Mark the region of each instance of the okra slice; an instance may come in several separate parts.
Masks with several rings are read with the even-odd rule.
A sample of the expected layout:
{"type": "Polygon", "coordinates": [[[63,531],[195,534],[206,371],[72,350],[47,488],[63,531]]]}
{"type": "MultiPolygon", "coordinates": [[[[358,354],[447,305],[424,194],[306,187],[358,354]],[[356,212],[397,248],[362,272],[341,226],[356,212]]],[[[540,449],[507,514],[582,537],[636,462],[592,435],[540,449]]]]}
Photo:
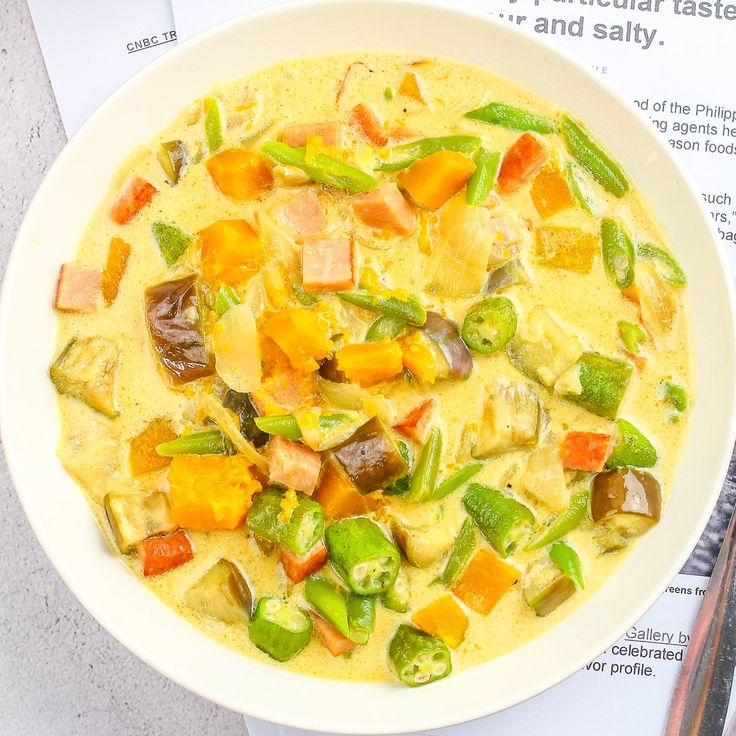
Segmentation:
{"type": "Polygon", "coordinates": [[[601,223],[602,256],[606,272],[613,283],[620,289],[624,289],[632,285],[634,281],[635,261],[634,248],[629,236],[620,223],[612,218],[604,218],[601,223]]]}
{"type": "Polygon", "coordinates": [[[543,560],[532,565],[525,575],[522,590],[522,599],[538,616],[543,617],[549,614],[574,594],[576,589],[573,581],[554,564],[548,560],[543,560]]]}
{"type": "Polygon", "coordinates": [[[324,531],[324,515],[322,506],[302,494],[297,494],[297,505],[292,511],[287,524],[280,518],[285,491],[274,487],[269,487],[255,496],[246,518],[246,527],[260,538],[286,547],[300,556],[305,556],[321,538],[324,531]]]}
{"type": "Polygon", "coordinates": [[[517,314],[513,303],[505,297],[487,297],[470,309],[464,320],[461,332],[462,339],[469,348],[481,354],[491,354],[502,350],[515,334],[517,326],[517,314]]]}
{"type": "Polygon", "coordinates": [[[394,583],[386,590],[381,595],[381,601],[384,606],[390,610],[401,613],[406,613],[409,609],[411,600],[409,579],[404,571],[400,570],[394,583]]]}
{"type": "Polygon", "coordinates": [[[471,483],[463,498],[463,505],[493,548],[502,558],[506,558],[525,543],[529,536],[535,521],[535,517],[529,508],[520,502],[496,489],[477,483],[471,483]]]}
{"type": "Polygon", "coordinates": [[[160,492],[154,492],[150,494],[122,494],[110,492],[104,497],[103,504],[107,517],[118,544],[121,553],[126,554],[132,551],[138,543],[154,535],[171,533],[178,528],[171,518],[167,494],[160,492]]]}
{"type": "Polygon", "coordinates": [[[367,518],[359,517],[340,520],[328,527],[324,537],[331,562],[338,573],[353,592],[362,595],[374,595],[387,590],[395,582],[400,566],[400,554],[398,549],[385,535],[379,526],[367,518]]]}
{"type": "Polygon", "coordinates": [[[401,682],[411,687],[425,685],[448,676],[452,670],[452,664],[450,651],[442,641],[418,629],[402,623],[398,628],[389,645],[389,658],[401,682]]]}
{"type": "Polygon", "coordinates": [[[349,637],[350,631],[348,617],[348,611],[345,593],[332,583],[320,575],[314,575],[309,577],[305,583],[304,592],[305,598],[324,619],[343,635],[349,637]]]}
{"type": "Polygon", "coordinates": [[[442,452],[443,440],[442,433],[439,427],[433,427],[423,448],[412,474],[409,490],[406,496],[407,500],[417,503],[425,502],[430,500],[435,490],[442,452]]]}
{"type": "Polygon", "coordinates": [[[306,646],[311,636],[313,626],[311,618],[300,608],[278,597],[267,596],[260,599],[249,628],[249,637],[256,646],[274,659],[283,662],[290,660],[306,646]]]}
{"type": "Polygon", "coordinates": [[[235,564],[223,558],[210,568],[185,594],[185,602],[192,609],[230,624],[239,624],[251,616],[253,601],[253,594],[247,582],[235,564]]]}
{"type": "Polygon", "coordinates": [[[349,628],[349,638],[356,643],[363,645],[367,643],[371,634],[375,627],[375,596],[365,596],[350,592],[347,596],[347,609],[349,628]]]}
{"type": "Polygon", "coordinates": [[[619,418],[616,422],[618,429],[619,439],[606,463],[606,467],[611,468],[628,466],[639,467],[651,467],[657,463],[657,451],[650,441],[636,427],[626,420],[619,418]]]}

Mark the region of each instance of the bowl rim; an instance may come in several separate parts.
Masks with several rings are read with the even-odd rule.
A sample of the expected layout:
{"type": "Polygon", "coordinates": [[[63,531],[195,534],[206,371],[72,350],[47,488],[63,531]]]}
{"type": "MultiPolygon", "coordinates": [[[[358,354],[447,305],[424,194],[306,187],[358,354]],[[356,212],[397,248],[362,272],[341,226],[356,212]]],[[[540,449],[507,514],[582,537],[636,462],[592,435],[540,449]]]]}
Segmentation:
{"type": "MultiPolygon", "coordinates": [[[[484,24],[490,32],[501,27],[505,33],[515,34],[575,68],[601,88],[618,106],[622,107],[653,135],[652,142],[674,168],[708,226],[725,287],[729,309],[730,340],[733,345],[736,332],[734,321],[736,299],[723,244],[717,236],[691,177],[642,112],[615,88],[576,57],[529,30],[498,19],[424,0],[299,0],[252,11],[223,22],[192,37],[152,62],[119,87],[85,122],[69,141],[49,169],[31,202],[16,236],[8,261],[0,294],[0,434],[10,475],[18,497],[39,543],[61,577],[82,604],[106,630],[145,663],[178,684],[225,707],[244,713],[242,700],[234,701],[207,688],[173,664],[159,660],[143,648],[136,635],[107,617],[78,580],[74,570],[68,567],[45,535],[41,521],[21,480],[21,463],[16,461],[15,446],[4,397],[11,389],[5,372],[9,355],[5,336],[11,319],[8,295],[19,264],[20,244],[33,236],[29,231],[48,181],[52,180],[84,144],[87,132],[95,128],[107,109],[114,107],[119,99],[149,76],[155,76],[160,68],[175,64],[178,58],[191,54],[236,26],[247,26],[267,16],[288,17],[298,9],[334,8],[339,11],[347,5],[404,9],[410,12],[426,11],[484,24]]],[[[628,615],[606,638],[609,646],[653,604],[669,581],[680,570],[703,531],[720,493],[720,485],[710,489],[707,503],[685,544],[679,543],[679,553],[670,559],[668,579],[627,609],[628,615]]],[[[361,724],[337,723],[316,713],[299,713],[287,708],[277,714],[251,699],[246,712],[257,718],[278,722],[292,727],[335,731],[335,725],[341,733],[367,733],[361,724]]],[[[429,720],[418,712],[410,721],[399,724],[381,722],[370,733],[401,733],[430,728],[440,728],[470,721],[489,715],[484,707],[458,708],[454,704],[445,717],[429,720]]],[[[492,711],[497,712],[536,695],[567,678],[600,653],[599,643],[592,643],[553,674],[535,683],[534,687],[503,703],[492,711]]],[[[731,403],[729,429],[714,475],[724,480],[736,434],[736,404],[731,403]]]]}

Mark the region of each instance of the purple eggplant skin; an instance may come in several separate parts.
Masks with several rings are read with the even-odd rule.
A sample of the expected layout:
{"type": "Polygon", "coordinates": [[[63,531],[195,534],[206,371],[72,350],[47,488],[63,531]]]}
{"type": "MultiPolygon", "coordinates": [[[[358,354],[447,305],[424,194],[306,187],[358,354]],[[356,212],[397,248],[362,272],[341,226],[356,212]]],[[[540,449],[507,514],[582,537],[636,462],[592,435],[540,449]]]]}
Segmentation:
{"type": "Polygon", "coordinates": [[[213,374],[215,369],[212,357],[207,353],[199,312],[199,297],[195,276],[191,275],[178,279],[157,284],[145,290],[145,312],[153,349],[175,385],[190,382],[213,374]]]}
{"type": "Polygon", "coordinates": [[[426,335],[436,343],[447,361],[451,377],[465,379],[471,374],[473,366],[473,359],[468,349],[460,336],[458,328],[453,322],[432,311],[428,311],[426,321],[422,328],[426,335]]]}

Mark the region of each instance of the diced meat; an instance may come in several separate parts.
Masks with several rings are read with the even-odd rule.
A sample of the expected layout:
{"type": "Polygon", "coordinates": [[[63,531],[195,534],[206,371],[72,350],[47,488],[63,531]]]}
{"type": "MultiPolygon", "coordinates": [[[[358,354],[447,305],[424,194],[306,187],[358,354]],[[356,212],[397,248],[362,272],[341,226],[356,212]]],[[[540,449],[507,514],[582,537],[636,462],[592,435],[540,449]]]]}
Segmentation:
{"type": "Polygon", "coordinates": [[[131,181],[127,188],[110,210],[110,215],[114,222],[120,225],[125,225],[145,206],[149,203],[158,190],[154,186],[144,179],[137,177],[131,181]]]}
{"type": "Polygon", "coordinates": [[[328,622],[323,618],[314,612],[310,612],[313,621],[320,640],[332,655],[336,657],[348,653],[357,647],[356,643],[346,637],[328,622]]]}
{"type": "Polygon", "coordinates": [[[351,112],[350,121],[351,125],[355,128],[368,140],[376,146],[385,146],[389,140],[385,129],[377,113],[371,105],[364,103],[360,103],[354,107],[351,112]]]}
{"type": "Polygon", "coordinates": [[[148,538],[137,545],[139,556],[143,565],[144,577],[162,574],[187,562],[193,558],[193,553],[190,541],[183,530],[179,530],[167,536],[156,536],[148,538]]]}
{"type": "Polygon", "coordinates": [[[269,441],[267,448],[267,455],[269,463],[269,477],[270,481],[304,493],[308,495],[312,494],[316,486],[321,467],[321,455],[302,445],[274,435],[269,441]]]}
{"type": "Polygon", "coordinates": [[[404,197],[396,184],[392,182],[386,182],[372,191],[357,196],[353,201],[353,208],[356,215],[361,221],[371,227],[389,230],[400,235],[408,235],[413,231],[415,224],[415,214],[413,209],[404,197]]]}
{"type": "Polygon", "coordinates": [[[286,144],[293,147],[300,147],[306,145],[308,139],[312,137],[321,137],[325,146],[341,146],[343,142],[343,132],[341,124],[335,121],[327,122],[289,125],[285,127],[281,135],[281,141],[286,144]]]}
{"type": "Polygon", "coordinates": [[[303,245],[302,258],[303,288],[308,292],[313,292],[354,289],[356,283],[356,273],[353,242],[351,238],[328,238],[308,241],[303,245]]]}
{"type": "Polygon", "coordinates": [[[89,313],[94,312],[97,308],[100,297],[101,271],[97,269],[75,263],[66,263],[61,266],[58,279],[54,304],[54,308],[59,311],[89,313]]]}
{"type": "Polygon", "coordinates": [[[394,429],[400,433],[421,444],[425,442],[434,422],[437,407],[437,403],[433,398],[416,407],[399,423],[394,425],[394,429]]]}
{"type": "Polygon", "coordinates": [[[546,147],[533,135],[525,132],[509,149],[505,154],[498,178],[498,184],[501,191],[507,193],[514,192],[530,180],[549,158],[549,153],[546,147]]]}
{"type": "Polygon", "coordinates": [[[314,237],[323,231],[326,225],[326,217],[318,196],[313,189],[302,189],[282,207],[281,216],[285,225],[302,237],[314,237]]]}
{"type": "Polygon", "coordinates": [[[310,575],[318,571],[326,564],[328,557],[327,549],[324,544],[319,543],[306,555],[300,556],[287,548],[283,547],[279,548],[280,561],[288,578],[295,584],[300,583],[310,575]]]}

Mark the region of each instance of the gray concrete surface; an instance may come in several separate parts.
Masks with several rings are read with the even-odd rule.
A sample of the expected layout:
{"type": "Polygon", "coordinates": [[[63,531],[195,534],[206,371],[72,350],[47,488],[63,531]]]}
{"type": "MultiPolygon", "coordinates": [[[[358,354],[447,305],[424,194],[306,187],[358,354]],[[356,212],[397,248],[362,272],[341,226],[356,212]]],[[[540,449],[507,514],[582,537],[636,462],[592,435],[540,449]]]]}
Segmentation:
{"type": "MultiPolygon", "coordinates": [[[[213,705],[171,683],[135,658],[95,622],[66,588],[39,547],[17,501],[5,464],[0,458],[0,734],[4,736],[160,736],[171,733],[180,736],[244,736],[244,723],[239,715],[213,705]]],[[[0,0],[0,274],[4,270],[15,233],[40,179],[66,141],[25,0],[0,0]]]]}

